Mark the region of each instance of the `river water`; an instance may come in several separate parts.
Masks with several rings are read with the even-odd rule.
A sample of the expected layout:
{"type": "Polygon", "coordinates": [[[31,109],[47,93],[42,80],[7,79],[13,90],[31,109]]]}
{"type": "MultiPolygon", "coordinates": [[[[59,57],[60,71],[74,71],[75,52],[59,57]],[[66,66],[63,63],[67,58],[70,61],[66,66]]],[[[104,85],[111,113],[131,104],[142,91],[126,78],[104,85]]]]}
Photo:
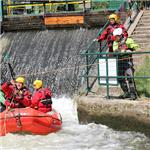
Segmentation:
{"type": "Polygon", "coordinates": [[[103,125],[99,124],[92,123],[84,125],[80,125],[78,122],[76,107],[76,105],[74,101],[70,98],[66,97],[63,97],[59,98],[54,98],[53,101],[53,106],[57,111],[61,113],[63,120],[63,126],[61,130],[56,133],[53,133],[45,136],[33,135],[8,134],[4,137],[0,137],[0,150],[150,150],[150,139],[142,134],[141,133],[131,132],[127,132],[115,131],[108,127],[103,125]]]}

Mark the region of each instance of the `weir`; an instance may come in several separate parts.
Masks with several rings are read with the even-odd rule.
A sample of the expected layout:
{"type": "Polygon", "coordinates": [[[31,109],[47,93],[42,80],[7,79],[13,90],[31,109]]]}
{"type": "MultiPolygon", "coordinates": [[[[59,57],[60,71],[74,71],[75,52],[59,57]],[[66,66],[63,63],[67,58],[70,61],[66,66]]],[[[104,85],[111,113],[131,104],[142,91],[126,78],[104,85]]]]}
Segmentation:
{"type": "MultiPolygon", "coordinates": [[[[81,66],[84,64],[81,60],[80,54],[89,44],[96,36],[98,32],[98,29],[85,29],[81,28],[79,29],[73,29],[53,30],[37,31],[15,32],[5,33],[2,38],[6,38],[11,44],[7,47],[4,55],[5,59],[5,62],[10,62],[13,68],[16,75],[23,75],[27,77],[28,85],[31,87],[32,82],[37,78],[42,79],[45,85],[51,87],[55,95],[65,94],[70,94],[74,93],[76,89],[80,86],[80,80],[79,76],[82,70],[81,66]]],[[[2,81],[6,80],[10,80],[11,76],[6,63],[5,64],[3,58],[2,69],[2,81]]]]}

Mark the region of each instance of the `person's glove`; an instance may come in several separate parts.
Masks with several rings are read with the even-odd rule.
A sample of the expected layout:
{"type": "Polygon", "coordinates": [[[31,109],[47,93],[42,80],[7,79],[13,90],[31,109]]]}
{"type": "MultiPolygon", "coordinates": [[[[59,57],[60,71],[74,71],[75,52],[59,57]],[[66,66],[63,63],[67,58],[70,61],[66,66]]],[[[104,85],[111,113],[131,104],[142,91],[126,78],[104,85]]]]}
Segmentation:
{"type": "Polygon", "coordinates": [[[14,103],[10,103],[8,100],[4,100],[6,101],[4,102],[6,107],[9,108],[11,107],[12,109],[14,107],[14,103]]]}
{"type": "Polygon", "coordinates": [[[123,53],[127,51],[124,49],[121,50],[122,54],[123,53]]]}
{"type": "Polygon", "coordinates": [[[8,107],[12,104],[7,100],[6,99],[4,103],[6,107],[8,107]]]}
{"type": "Polygon", "coordinates": [[[99,40],[97,39],[93,39],[93,42],[97,42],[99,40]]]}

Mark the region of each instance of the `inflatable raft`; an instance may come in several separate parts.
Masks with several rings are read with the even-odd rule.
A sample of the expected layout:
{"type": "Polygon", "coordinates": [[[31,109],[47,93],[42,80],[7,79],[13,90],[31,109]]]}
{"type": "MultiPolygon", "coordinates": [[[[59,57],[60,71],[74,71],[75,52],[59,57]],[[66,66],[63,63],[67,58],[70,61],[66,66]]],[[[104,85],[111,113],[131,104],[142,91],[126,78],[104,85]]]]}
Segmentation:
{"type": "Polygon", "coordinates": [[[16,108],[14,109],[6,110],[1,113],[0,114],[0,136],[3,136],[7,134],[8,133],[25,133],[32,134],[45,135],[54,132],[56,132],[61,129],[62,125],[62,120],[60,114],[58,113],[54,110],[48,113],[44,113],[31,108],[16,108]]]}

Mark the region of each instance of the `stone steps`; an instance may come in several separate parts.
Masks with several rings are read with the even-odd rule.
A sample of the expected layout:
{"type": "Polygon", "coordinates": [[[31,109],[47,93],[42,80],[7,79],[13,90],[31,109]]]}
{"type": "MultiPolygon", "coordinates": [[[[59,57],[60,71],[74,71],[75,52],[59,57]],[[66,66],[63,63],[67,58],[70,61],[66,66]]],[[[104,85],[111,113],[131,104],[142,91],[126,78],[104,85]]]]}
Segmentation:
{"type": "Polygon", "coordinates": [[[141,49],[144,50],[149,50],[150,52],[150,47],[149,43],[138,43],[141,49]]]}
{"type": "Polygon", "coordinates": [[[150,47],[150,10],[145,10],[147,11],[144,11],[143,15],[140,20],[138,24],[135,29],[135,30],[132,34],[131,36],[135,41],[136,42],[139,44],[142,49],[147,48],[145,47],[150,47]]]}
{"type": "Polygon", "coordinates": [[[147,39],[149,41],[150,41],[149,38],[150,38],[150,34],[147,34],[143,33],[145,34],[142,33],[138,34],[140,33],[132,35],[130,36],[134,38],[138,38],[147,39]]]}
{"type": "MultiPolygon", "coordinates": [[[[141,30],[135,30],[132,35],[144,34],[143,33],[143,31],[141,30]]],[[[145,31],[149,34],[150,34],[150,30],[145,31]]]]}
{"type": "Polygon", "coordinates": [[[135,29],[135,31],[143,31],[143,33],[147,33],[147,31],[150,31],[150,26],[137,26],[135,29]]]}
{"type": "Polygon", "coordinates": [[[149,40],[146,38],[139,38],[141,39],[133,37],[134,40],[139,43],[146,43],[144,44],[149,43],[149,40]]]}
{"type": "Polygon", "coordinates": [[[138,24],[138,26],[141,26],[150,27],[150,21],[146,23],[147,22],[141,22],[141,20],[138,24]]]}

